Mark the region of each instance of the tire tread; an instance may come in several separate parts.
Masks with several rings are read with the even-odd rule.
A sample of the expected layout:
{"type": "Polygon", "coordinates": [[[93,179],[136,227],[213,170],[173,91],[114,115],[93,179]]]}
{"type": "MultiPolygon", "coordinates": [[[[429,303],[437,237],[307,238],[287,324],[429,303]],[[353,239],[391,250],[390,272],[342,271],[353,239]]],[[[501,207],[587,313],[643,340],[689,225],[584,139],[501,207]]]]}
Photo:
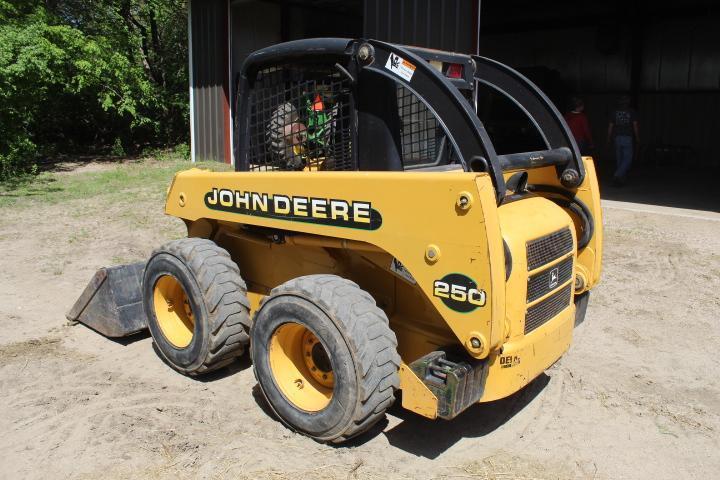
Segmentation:
{"type": "Polygon", "coordinates": [[[192,370],[183,369],[184,373],[193,376],[213,371],[225,366],[244,353],[249,341],[249,329],[251,324],[246,284],[240,276],[240,271],[236,263],[232,261],[229,253],[211,240],[196,238],[185,238],[169,242],[153,252],[153,256],[160,253],[167,253],[173,255],[184,263],[195,278],[202,295],[202,301],[207,305],[209,328],[209,343],[206,355],[201,364],[192,370]]]}
{"type": "Polygon", "coordinates": [[[329,441],[336,443],[341,443],[366,431],[384,417],[386,410],[393,404],[395,390],[399,389],[399,371],[401,360],[397,350],[397,339],[395,334],[390,328],[387,316],[376,304],[372,296],[350,280],[335,275],[319,274],[299,277],[276,287],[264,301],[280,295],[298,295],[315,303],[338,322],[356,360],[359,377],[359,398],[351,420],[343,431],[329,441]]]}

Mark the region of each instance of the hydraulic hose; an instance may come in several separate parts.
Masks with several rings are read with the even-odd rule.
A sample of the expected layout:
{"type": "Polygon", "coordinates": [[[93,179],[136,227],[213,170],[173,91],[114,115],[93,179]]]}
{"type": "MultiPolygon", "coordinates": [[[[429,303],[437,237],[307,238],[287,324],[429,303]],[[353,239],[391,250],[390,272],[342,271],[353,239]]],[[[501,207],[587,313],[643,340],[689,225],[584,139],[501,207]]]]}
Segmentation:
{"type": "Polygon", "coordinates": [[[560,188],[546,185],[535,185],[527,184],[527,190],[533,192],[547,193],[557,195],[563,197],[562,199],[552,198],[550,199],[562,207],[572,211],[581,221],[583,225],[581,237],[578,240],[578,250],[583,249],[588,245],[594,233],[594,220],[590,211],[586,204],[571,193],[560,188]]]}

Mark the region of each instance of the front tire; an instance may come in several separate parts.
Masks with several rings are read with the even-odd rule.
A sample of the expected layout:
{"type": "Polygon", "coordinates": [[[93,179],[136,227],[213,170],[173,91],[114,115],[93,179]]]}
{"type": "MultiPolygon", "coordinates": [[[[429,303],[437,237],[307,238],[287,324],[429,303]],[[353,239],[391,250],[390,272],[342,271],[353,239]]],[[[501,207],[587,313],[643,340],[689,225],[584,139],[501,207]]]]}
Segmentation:
{"type": "Polygon", "coordinates": [[[246,294],[246,286],[241,277],[237,265],[232,261],[228,252],[207,239],[187,238],[170,242],[153,252],[144,272],[143,289],[143,301],[150,331],[159,352],[169,365],[183,374],[196,375],[215,370],[227,365],[244,352],[249,340],[248,332],[250,324],[249,303],[246,294]]]}
{"type": "Polygon", "coordinates": [[[317,440],[339,443],[366,431],[381,419],[394,400],[394,392],[398,387],[400,358],[396,351],[397,341],[385,315],[376,305],[372,297],[352,282],[334,275],[309,275],[292,280],[274,289],[264,301],[255,317],[251,331],[251,349],[254,372],[264,396],[275,413],[289,427],[317,440]]]}

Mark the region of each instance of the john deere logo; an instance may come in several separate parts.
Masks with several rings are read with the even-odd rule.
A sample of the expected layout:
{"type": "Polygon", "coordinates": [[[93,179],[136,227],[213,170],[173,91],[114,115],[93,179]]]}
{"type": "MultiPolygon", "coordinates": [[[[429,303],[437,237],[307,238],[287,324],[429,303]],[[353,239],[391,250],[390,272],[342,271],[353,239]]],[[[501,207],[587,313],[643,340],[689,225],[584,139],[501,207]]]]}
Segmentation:
{"type": "Polygon", "coordinates": [[[373,208],[370,202],[296,196],[213,188],[205,194],[205,206],[210,209],[240,214],[333,226],[348,227],[367,230],[377,230],[382,224],[382,218],[379,212],[373,208]]]}
{"type": "Polygon", "coordinates": [[[554,268],[550,271],[549,284],[549,288],[551,289],[555,288],[558,284],[559,280],[559,270],[556,266],[556,268],[554,268]]]}

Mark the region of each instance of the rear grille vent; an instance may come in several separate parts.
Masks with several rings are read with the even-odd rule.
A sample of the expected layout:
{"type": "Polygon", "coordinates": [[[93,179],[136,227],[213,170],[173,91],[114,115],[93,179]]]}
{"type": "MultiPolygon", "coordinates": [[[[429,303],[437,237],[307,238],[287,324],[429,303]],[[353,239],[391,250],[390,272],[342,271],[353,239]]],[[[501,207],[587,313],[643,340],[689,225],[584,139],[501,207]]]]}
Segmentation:
{"type": "Polygon", "coordinates": [[[564,229],[527,242],[527,253],[528,271],[533,270],[541,266],[565,255],[569,253],[573,250],[573,240],[571,231],[568,229],[564,229]]]}
{"type": "Polygon", "coordinates": [[[546,299],[528,309],[525,318],[525,326],[524,333],[527,334],[538,328],[557,315],[563,310],[569,306],[571,299],[571,290],[572,284],[567,286],[546,299]]]}
{"type": "Polygon", "coordinates": [[[567,282],[572,276],[573,262],[572,256],[558,264],[548,268],[528,278],[527,297],[527,303],[534,301],[553,290],[559,286],[567,282]]]}

